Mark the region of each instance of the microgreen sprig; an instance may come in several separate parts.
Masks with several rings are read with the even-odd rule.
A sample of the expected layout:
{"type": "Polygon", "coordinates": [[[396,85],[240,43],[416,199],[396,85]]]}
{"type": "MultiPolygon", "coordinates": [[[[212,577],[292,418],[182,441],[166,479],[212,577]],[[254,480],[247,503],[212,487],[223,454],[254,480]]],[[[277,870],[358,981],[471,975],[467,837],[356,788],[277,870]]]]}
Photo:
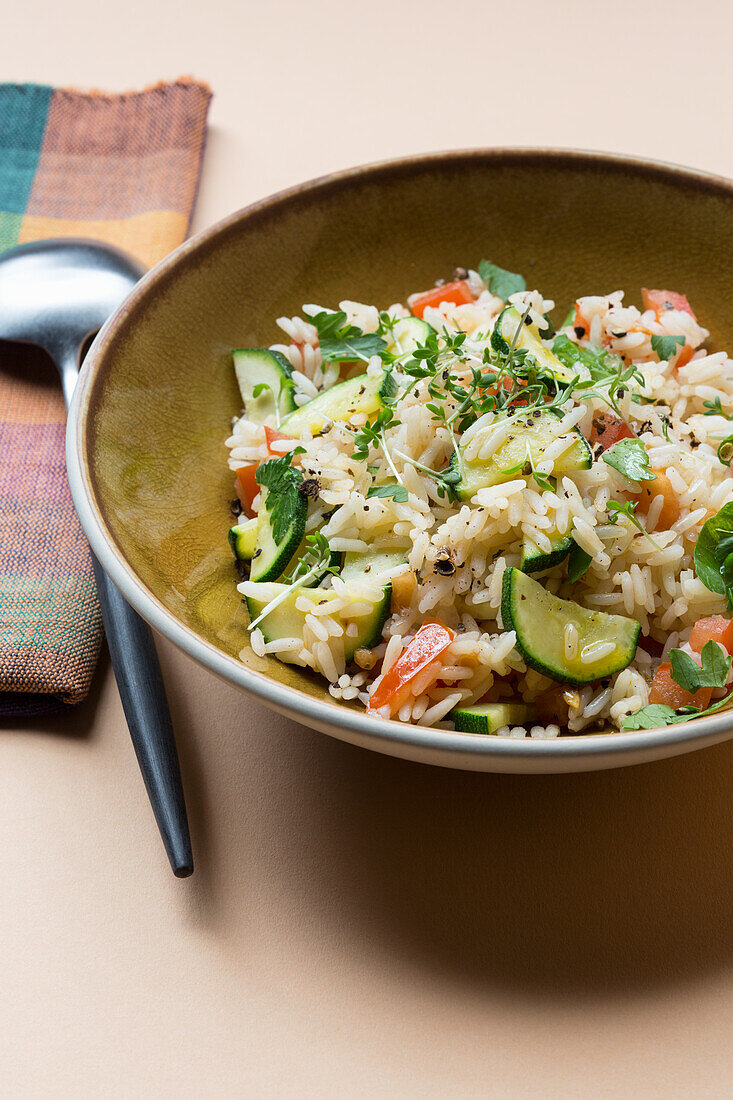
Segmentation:
{"type": "Polygon", "coordinates": [[[301,559],[289,575],[283,578],[285,588],[265,606],[257,617],[250,622],[248,630],[252,631],[277,607],[291,596],[293,592],[308,585],[318,577],[327,574],[337,575],[341,568],[331,564],[331,553],[328,542],[324,535],[319,532],[306,537],[306,549],[301,559]]]}
{"type": "Polygon", "coordinates": [[[662,549],[649,534],[636,516],[635,513],[638,506],[638,502],[609,500],[606,507],[608,515],[608,522],[613,525],[617,524],[621,516],[625,516],[634,527],[649,540],[649,542],[658,550],[662,549]]]}

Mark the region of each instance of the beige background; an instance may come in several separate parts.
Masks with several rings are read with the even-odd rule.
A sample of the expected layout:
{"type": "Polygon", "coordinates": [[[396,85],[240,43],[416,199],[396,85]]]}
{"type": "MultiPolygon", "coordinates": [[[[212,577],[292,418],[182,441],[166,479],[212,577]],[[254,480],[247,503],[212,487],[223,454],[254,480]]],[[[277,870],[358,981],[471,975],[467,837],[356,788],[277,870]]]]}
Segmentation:
{"type": "MultiPolygon", "coordinates": [[[[364,753],[285,721],[211,677],[163,641],[160,650],[179,739],[197,860],[194,879],[176,882],[167,870],[105,659],[90,699],[73,717],[0,731],[0,1088],[9,1097],[428,1097],[708,1097],[730,1095],[733,1064],[733,744],[657,765],[587,776],[533,778],[478,776],[434,770],[364,753]]],[[[407,152],[486,144],[556,144],[645,154],[731,174],[732,10],[722,2],[453,3],[448,0],[335,2],[130,0],[115,6],[92,0],[30,0],[3,9],[3,77],[120,89],[191,72],[214,84],[212,127],[195,229],[273,190],[331,169],[407,152]]]]}

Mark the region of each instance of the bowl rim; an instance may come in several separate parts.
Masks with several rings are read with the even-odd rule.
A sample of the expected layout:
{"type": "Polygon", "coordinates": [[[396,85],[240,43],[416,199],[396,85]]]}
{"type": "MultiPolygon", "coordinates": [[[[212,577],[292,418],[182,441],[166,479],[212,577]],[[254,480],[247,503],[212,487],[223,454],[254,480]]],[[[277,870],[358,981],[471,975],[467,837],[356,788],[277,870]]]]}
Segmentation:
{"type": "Polygon", "coordinates": [[[491,762],[520,765],[542,762],[548,770],[564,761],[573,769],[611,767],[655,758],[666,747],[668,755],[720,742],[733,736],[730,711],[653,730],[585,734],[548,739],[513,739],[450,731],[375,718],[335,701],[321,700],[248,667],[203,638],[173,614],[143,583],[126,559],[104,521],[94,493],[87,449],[90,402],[100,377],[105,355],[115,336],[156,285],[170,277],[184,258],[214,245],[234,224],[268,215],[280,205],[370,176],[386,175],[464,160],[492,163],[516,161],[525,164],[533,159],[562,166],[597,170],[603,167],[650,174],[676,185],[686,184],[708,193],[724,192],[729,200],[733,194],[733,182],[725,177],[669,162],[623,154],[550,147],[510,146],[442,151],[376,161],[315,177],[262,198],[228,215],[187,240],[147,272],[99,331],[84,361],[69,411],[66,436],[67,465],[72,498],[93,551],[109,576],[138,613],[178,647],[208,669],[283,714],[340,739],[398,756],[400,746],[419,750],[420,758],[429,762],[431,755],[449,758],[452,766],[471,767],[471,758],[482,758],[484,768],[491,762]]]}

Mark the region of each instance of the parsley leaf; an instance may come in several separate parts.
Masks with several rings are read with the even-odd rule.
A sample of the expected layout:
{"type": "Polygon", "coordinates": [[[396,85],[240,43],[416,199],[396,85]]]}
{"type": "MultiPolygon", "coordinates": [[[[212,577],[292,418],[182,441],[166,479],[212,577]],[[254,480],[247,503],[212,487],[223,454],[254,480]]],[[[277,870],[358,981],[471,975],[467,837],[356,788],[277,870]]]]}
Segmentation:
{"type": "Polygon", "coordinates": [[[331,312],[323,311],[309,318],[318,331],[321,354],[324,362],[332,360],[345,361],[361,360],[367,362],[372,355],[382,356],[387,350],[386,342],[377,334],[365,334],[356,326],[348,324],[346,314],[342,311],[331,312]]]}
{"type": "Polygon", "coordinates": [[[567,368],[573,369],[579,363],[587,367],[593,380],[599,382],[611,377],[618,372],[623,365],[619,357],[608,351],[592,345],[582,347],[575,343],[566,334],[558,334],[553,343],[553,352],[567,368]]]}
{"type": "Polygon", "coordinates": [[[686,720],[689,715],[679,716],[670,706],[663,704],[649,704],[635,713],[627,716],[621,721],[621,729],[626,730],[654,729],[686,720]]]}
{"type": "Polygon", "coordinates": [[[270,460],[259,466],[254,479],[267,490],[264,503],[267,511],[271,512],[272,535],[276,543],[280,543],[286,536],[300,502],[298,490],[304,479],[303,471],[291,465],[292,453],[279,458],[270,460]]]}
{"type": "Polygon", "coordinates": [[[700,531],[694,551],[694,560],[695,570],[698,578],[708,590],[726,596],[728,601],[728,608],[733,610],[733,503],[728,503],[714,516],[707,520],[700,531]]]}
{"type": "Polygon", "coordinates": [[[627,438],[618,442],[603,452],[602,457],[604,462],[632,481],[648,481],[656,479],[656,475],[651,472],[648,454],[644,445],[640,440],[627,438]]]}
{"type": "Polygon", "coordinates": [[[570,582],[575,582],[586,573],[592,560],[591,556],[574,541],[568,556],[568,578],[570,582]]]}
{"type": "Polygon", "coordinates": [[[685,336],[657,335],[651,336],[651,346],[660,361],[669,361],[676,353],[676,344],[685,345],[685,336]]]}
{"type": "Polygon", "coordinates": [[[730,693],[703,711],[693,707],[678,708],[676,712],[669,706],[662,704],[651,704],[642,708],[637,712],[624,718],[621,723],[621,729],[626,730],[653,729],[683,722],[693,718],[709,715],[728,707],[733,697],[733,693],[730,693]]]}
{"type": "Polygon", "coordinates": [[[710,639],[703,647],[701,653],[701,666],[697,664],[691,656],[682,649],[671,649],[669,653],[673,680],[685,690],[693,694],[702,687],[720,688],[725,686],[730,669],[732,658],[726,655],[723,647],[710,639]]]}
{"type": "Polygon", "coordinates": [[[405,503],[408,499],[408,491],[403,485],[395,484],[389,484],[378,486],[374,485],[370,487],[367,493],[367,497],[390,498],[394,499],[397,503],[405,503]]]}
{"type": "Polygon", "coordinates": [[[521,275],[507,271],[486,260],[480,260],[478,272],[482,280],[486,282],[491,293],[502,299],[506,302],[512,294],[526,290],[526,281],[521,275]]]}

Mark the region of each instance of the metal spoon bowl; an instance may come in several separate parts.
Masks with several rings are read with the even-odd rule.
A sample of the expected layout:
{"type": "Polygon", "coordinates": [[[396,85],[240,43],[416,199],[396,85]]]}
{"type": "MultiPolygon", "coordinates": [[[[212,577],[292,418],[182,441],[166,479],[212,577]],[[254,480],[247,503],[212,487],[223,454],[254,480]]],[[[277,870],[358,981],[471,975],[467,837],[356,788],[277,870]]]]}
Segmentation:
{"type": "MultiPolygon", "coordinates": [[[[60,372],[65,400],[69,404],[79,374],[80,358],[89,337],[95,334],[144,273],[142,268],[132,259],[115,248],[92,241],[59,238],[22,245],[0,255],[0,339],[42,346],[51,356],[60,372]]],[[[181,878],[192,873],[193,861],[177,753],[162,677],[150,627],[129,606],[92,556],[106,635],[123,707],[147,790],[174,873],[181,878]]]]}

